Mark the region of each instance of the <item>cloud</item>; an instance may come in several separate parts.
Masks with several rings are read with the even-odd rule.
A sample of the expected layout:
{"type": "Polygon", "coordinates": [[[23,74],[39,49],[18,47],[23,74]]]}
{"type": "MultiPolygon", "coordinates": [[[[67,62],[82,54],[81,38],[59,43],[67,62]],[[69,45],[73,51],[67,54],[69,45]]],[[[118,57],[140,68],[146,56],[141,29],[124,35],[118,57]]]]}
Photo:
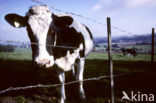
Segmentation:
{"type": "Polygon", "coordinates": [[[101,10],[102,10],[106,13],[107,12],[114,12],[115,10],[115,12],[119,10],[119,9],[123,7],[123,0],[97,0],[96,6],[95,4],[92,8],[92,11],[95,12],[101,10]]]}
{"type": "Polygon", "coordinates": [[[129,8],[133,8],[144,7],[148,7],[155,6],[156,4],[156,0],[125,0],[125,7],[129,8]]]}
{"type": "Polygon", "coordinates": [[[103,8],[103,6],[98,4],[94,6],[93,5],[92,11],[95,12],[103,8]]]}
{"type": "Polygon", "coordinates": [[[95,6],[93,6],[92,11],[95,12],[99,10],[104,10],[111,11],[111,12],[115,10],[115,11],[118,10],[132,9],[143,8],[148,7],[152,7],[156,6],[156,0],[97,0],[97,2],[95,6]]]}

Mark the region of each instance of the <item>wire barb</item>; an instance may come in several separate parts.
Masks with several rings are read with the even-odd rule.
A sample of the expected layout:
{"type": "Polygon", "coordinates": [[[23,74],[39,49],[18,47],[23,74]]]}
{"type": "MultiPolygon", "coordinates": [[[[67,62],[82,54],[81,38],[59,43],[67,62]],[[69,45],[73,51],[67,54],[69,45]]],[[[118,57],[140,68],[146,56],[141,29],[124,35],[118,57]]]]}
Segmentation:
{"type": "MultiPolygon", "coordinates": [[[[91,18],[83,16],[84,15],[74,13],[72,12],[68,12],[60,9],[54,8],[56,7],[50,6],[48,4],[49,8],[50,8],[58,12],[59,12],[63,13],[61,12],[75,16],[80,17],[85,19],[96,23],[100,25],[107,26],[107,24],[103,23],[91,18]]],[[[112,28],[119,31],[127,34],[131,34],[136,35],[136,33],[130,32],[119,28],[115,26],[111,26],[112,28]]],[[[41,5],[48,5],[45,3],[38,0],[30,0],[33,2],[37,3],[41,5]]]]}
{"type": "MultiPolygon", "coordinates": [[[[35,42],[27,42],[25,43],[21,41],[16,41],[4,40],[0,40],[0,42],[4,42],[11,43],[13,42],[18,43],[30,45],[33,45],[44,46],[43,44],[39,44],[35,42]]],[[[66,49],[78,49],[78,47],[64,46],[58,45],[46,44],[47,47],[54,47],[66,49]]],[[[82,48],[85,49],[86,51],[86,48],[82,48]]]]}
{"type": "MultiPolygon", "coordinates": [[[[27,89],[38,88],[44,88],[55,87],[60,86],[63,84],[53,84],[49,85],[37,84],[38,85],[33,85],[21,87],[10,87],[4,90],[1,90],[0,93],[1,94],[11,91],[23,90],[27,89]]],[[[111,76],[107,75],[109,76],[102,76],[96,77],[85,79],[84,78],[83,82],[95,80],[100,80],[101,79],[108,78],[111,76]]],[[[72,82],[68,82],[63,85],[67,85],[68,85],[80,82],[81,81],[70,81],[72,82]]],[[[124,74],[119,74],[117,75],[113,75],[114,77],[123,75],[124,74]]]]}
{"type": "MultiPolygon", "coordinates": [[[[106,24],[98,21],[94,19],[86,17],[80,14],[78,14],[71,12],[65,11],[60,9],[54,8],[56,7],[50,6],[48,4],[49,8],[50,8],[58,12],[69,14],[75,16],[80,17],[85,19],[96,23],[102,25],[106,26],[106,24]]],[[[47,5],[46,3],[36,0],[30,0],[33,2],[37,3],[41,5],[47,5]]]]}

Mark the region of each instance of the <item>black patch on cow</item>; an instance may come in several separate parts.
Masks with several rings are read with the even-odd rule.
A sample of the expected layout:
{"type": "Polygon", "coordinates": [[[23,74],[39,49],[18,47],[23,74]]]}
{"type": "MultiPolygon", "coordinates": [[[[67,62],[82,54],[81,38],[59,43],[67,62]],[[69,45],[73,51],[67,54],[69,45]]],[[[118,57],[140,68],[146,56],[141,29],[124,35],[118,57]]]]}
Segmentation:
{"type": "Polygon", "coordinates": [[[58,17],[57,15],[53,14],[52,15],[53,23],[58,27],[64,28],[65,27],[69,27],[69,25],[71,25],[73,21],[73,18],[69,16],[64,16],[58,17]]]}
{"type": "MultiPolygon", "coordinates": [[[[84,48],[85,48],[84,39],[82,34],[77,32],[74,28],[71,28],[65,27],[61,29],[55,33],[57,39],[56,40],[56,47],[53,48],[53,52],[54,58],[55,59],[63,57],[67,55],[67,51],[70,51],[70,53],[73,53],[75,49],[76,51],[77,47],[78,49],[81,43],[82,43],[84,48]],[[57,47],[57,46],[61,46],[62,47],[57,47]],[[69,48],[72,47],[74,48],[69,48]]],[[[85,50],[84,49],[80,51],[80,57],[84,57],[85,53],[85,50]]]]}
{"type": "Polygon", "coordinates": [[[34,59],[35,54],[39,55],[38,54],[38,51],[36,51],[36,49],[38,45],[32,43],[36,43],[36,38],[33,33],[31,28],[30,25],[27,25],[27,29],[28,35],[29,38],[31,43],[32,54],[33,62],[35,58],[34,59]],[[36,53],[36,52],[37,52],[37,53],[36,53]]]}
{"type": "Polygon", "coordinates": [[[55,36],[56,36],[54,32],[53,33],[53,29],[54,28],[50,27],[49,28],[46,40],[46,49],[50,55],[54,55],[52,53],[53,47],[55,40],[55,36]]]}

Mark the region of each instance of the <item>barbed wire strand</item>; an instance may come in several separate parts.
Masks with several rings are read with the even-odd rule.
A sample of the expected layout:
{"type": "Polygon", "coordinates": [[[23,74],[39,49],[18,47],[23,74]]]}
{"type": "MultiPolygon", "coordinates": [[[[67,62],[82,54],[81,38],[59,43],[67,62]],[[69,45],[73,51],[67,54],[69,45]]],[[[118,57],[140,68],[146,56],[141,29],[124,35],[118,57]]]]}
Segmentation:
{"type": "MultiPolygon", "coordinates": [[[[39,44],[34,42],[24,42],[20,41],[6,40],[0,40],[0,42],[6,42],[7,42],[9,46],[11,43],[14,44],[11,42],[19,43],[24,45],[29,46],[32,44],[35,45],[44,46],[44,45],[43,44],[39,44]]],[[[77,47],[63,46],[54,45],[48,44],[45,45],[47,47],[61,48],[64,49],[71,49],[75,50],[79,48],[77,47]]],[[[89,50],[87,48],[83,48],[80,50],[89,50]]],[[[108,51],[105,51],[106,54],[108,51]]],[[[1,44],[2,43],[0,43],[0,44],[1,44]]],[[[93,48],[93,50],[94,50],[94,49],[93,48]]],[[[19,54],[19,53],[18,52],[18,54],[19,54]]]]}
{"type": "MultiPolygon", "coordinates": [[[[43,44],[39,44],[34,42],[29,42],[25,43],[21,41],[16,41],[4,40],[0,40],[0,41],[9,43],[14,42],[20,43],[23,44],[28,44],[26,45],[30,44],[34,45],[45,46],[43,44]]],[[[48,47],[54,47],[68,49],[78,49],[78,47],[64,46],[54,45],[48,44],[44,44],[48,47]]],[[[82,48],[85,49],[87,48],[82,48]]]]}
{"type": "MultiPolygon", "coordinates": [[[[83,16],[84,15],[73,13],[74,12],[69,12],[59,9],[56,8],[52,6],[48,5],[50,7],[48,8],[50,8],[58,12],[59,12],[63,13],[61,12],[68,14],[74,15],[75,16],[80,17],[85,19],[96,23],[104,26],[107,26],[107,24],[103,23],[91,18],[83,16]]],[[[115,26],[111,26],[112,28],[119,31],[124,33],[129,34],[138,35],[136,33],[130,32],[119,28],[115,26]]],[[[31,0],[32,2],[37,3],[41,5],[47,5],[46,3],[36,0],[31,0]]]]}
{"type": "MultiPolygon", "coordinates": [[[[64,13],[73,15],[79,17],[89,20],[93,22],[97,22],[95,23],[100,24],[105,26],[107,25],[103,23],[91,18],[86,17],[80,14],[72,13],[74,12],[69,12],[59,9],[56,8],[52,6],[48,5],[49,6],[49,8],[50,8],[58,12],[62,12],[61,13],[63,12],[64,13]]],[[[33,2],[37,3],[41,5],[46,5],[48,4],[46,4],[43,2],[36,0],[30,0],[33,2]]]]}
{"type": "MultiPolygon", "coordinates": [[[[7,92],[12,91],[15,90],[13,91],[22,90],[36,88],[44,88],[55,87],[60,86],[63,84],[57,84],[47,85],[39,84],[37,85],[33,85],[21,87],[10,87],[6,89],[0,91],[0,94],[6,93],[7,92]]],[[[109,76],[102,76],[90,78],[82,80],[81,83],[83,80],[83,82],[95,80],[100,80],[101,79],[108,78],[111,76],[107,75],[109,76]]],[[[72,82],[68,82],[63,85],[67,85],[68,85],[80,82],[81,81],[70,81],[72,82]]],[[[126,74],[119,74],[117,75],[112,75],[115,77],[124,75],[126,74]]]]}

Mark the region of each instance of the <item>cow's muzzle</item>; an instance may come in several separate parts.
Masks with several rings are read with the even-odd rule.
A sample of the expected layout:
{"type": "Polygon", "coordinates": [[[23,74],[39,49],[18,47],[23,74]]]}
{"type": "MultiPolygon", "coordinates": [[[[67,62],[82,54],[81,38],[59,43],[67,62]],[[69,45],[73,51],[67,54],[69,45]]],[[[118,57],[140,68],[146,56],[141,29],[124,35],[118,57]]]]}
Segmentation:
{"type": "Polygon", "coordinates": [[[54,62],[53,60],[47,59],[41,59],[43,60],[34,61],[34,66],[36,67],[45,68],[49,68],[53,66],[54,62]]]}

